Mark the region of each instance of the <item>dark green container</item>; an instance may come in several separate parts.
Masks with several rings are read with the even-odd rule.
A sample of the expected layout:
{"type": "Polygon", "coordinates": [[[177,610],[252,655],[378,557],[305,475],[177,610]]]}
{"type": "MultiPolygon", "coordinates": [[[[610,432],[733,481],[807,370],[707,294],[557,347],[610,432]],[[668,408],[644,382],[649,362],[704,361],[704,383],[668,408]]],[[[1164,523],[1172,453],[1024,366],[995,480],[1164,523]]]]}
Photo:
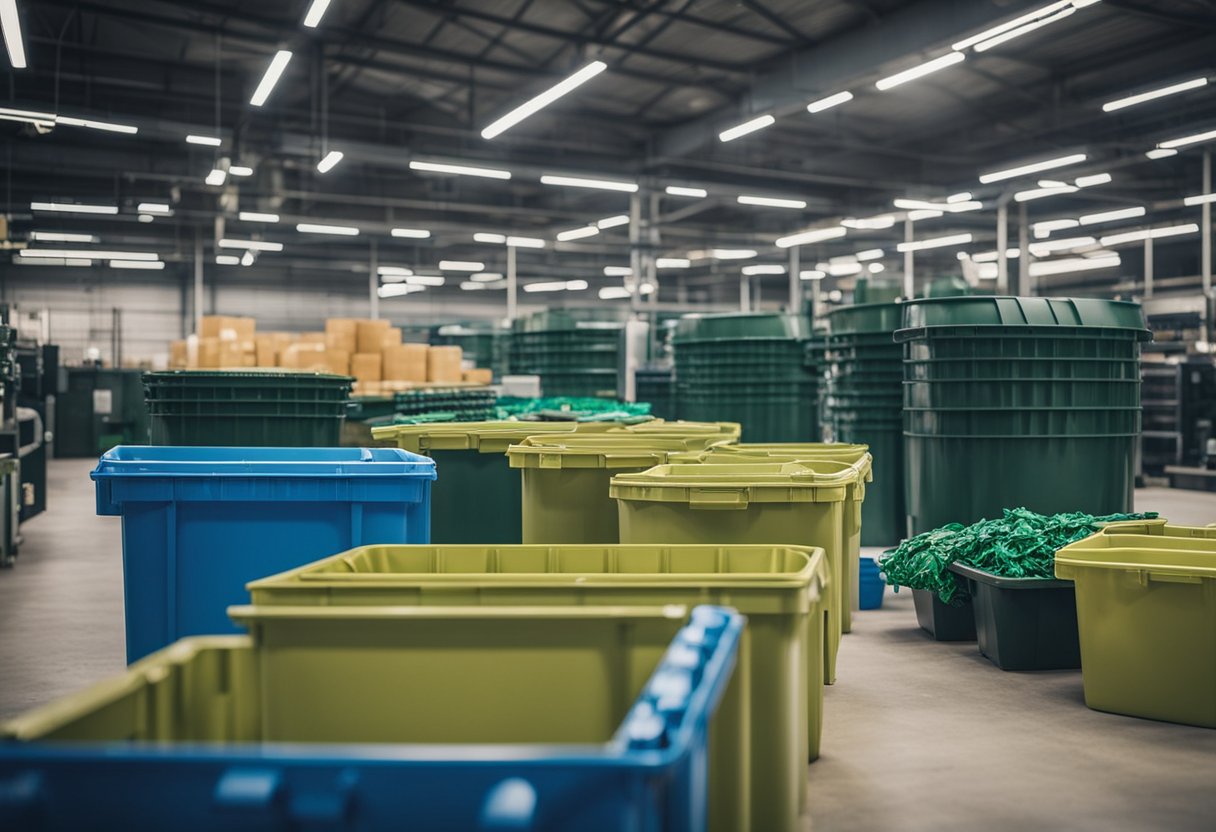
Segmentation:
{"type": "Polygon", "coordinates": [[[918,625],[925,630],[937,641],[948,642],[975,641],[977,637],[974,612],[970,600],[956,606],[942,602],[935,592],[912,589],[918,625]]]}
{"type": "Polygon", "coordinates": [[[980,652],[1003,671],[1024,671],[1080,669],[1081,663],[1074,582],[1049,578],[1006,578],[960,563],[953,563],[949,569],[967,583],[971,594],[975,632],[980,652]]]}
{"type": "Polygon", "coordinates": [[[890,426],[837,423],[835,440],[843,443],[868,445],[873,458],[873,482],[867,485],[865,499],[862,506],[861,546],[894,547],[904,538],[905,514],[903,497],[904,459],[902,430],[898,425],[890,426]]]}
{"type": "Polygon", "coordinates": [[[1010,408],[904,409],[904,432],[906,436],[1016,438],[1034,438],[1090,436],[1135,436],[1140,432],[1141,410],[1137,406],[1121,408],[1064,408],[1014,409],[1010,408]]]}
{"type": "Polygon", "coordinates": [[[150,425],[150,442],[155,445],[289,447],[338,447],[353,378],[337,375],[254,370],[240,371],[178,370],[144,374],[143,380],[150,425]]]}
{"type": "Polygon", "coordinates": [[[910,381],[903,385],[904,405],[912,409],[1003,408],[1138,407],[1140,402],[1140,383],[1139,379],[1098,381],[1088,380],[985,380],[973,379],[946,381],[910,381]]]}

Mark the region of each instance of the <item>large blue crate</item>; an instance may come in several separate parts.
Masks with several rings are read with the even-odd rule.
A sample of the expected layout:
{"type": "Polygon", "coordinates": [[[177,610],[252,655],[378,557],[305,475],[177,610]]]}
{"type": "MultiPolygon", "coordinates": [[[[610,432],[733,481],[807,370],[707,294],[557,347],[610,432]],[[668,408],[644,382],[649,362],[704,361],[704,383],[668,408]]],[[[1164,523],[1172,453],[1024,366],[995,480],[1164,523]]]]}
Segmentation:
{"type": "Polygon", "coordinates": [[[433,460],[398,449],[118,446],[105,454],[91,475],[96,484],[97,514],[122,516],[127,662],[132,662],[184,636],[240,632],[226,614],[227,606],[247,601],[245,583],[365,544],[429,542],[430,484],[436,476],[433,460]]]}
{"type": "MultiPolygon", "coordinates": [[[[735,665],[745,618],[730,608],[703,606],[692,610],[630,705],[624,702],[624,719],[605,741],[478,744],[307,744],[259,742],[262,709],[270,706],[255,668],[257,647],[248,636],[190,638],[143,660],[122,675],[0,726],[0,829],[58,832],[98,829],[264,832],[303,829],[359,830],[363,832],[470,832],[474,830],[578,830],[582,832],[705,832],[708,822],[708,732],[735,665]]],[[[317,718],[359,707],[358,701],[325,702],[317,718]]],[[[623,625],[616,612],[576,609],[583,617],[602,613],[610,626],[623,625]]],[[[652,608],[653,617],[671,618],[675,610],[652,608]]],[[[625,667],[611,667],[615,682],[627,675],[625,667]]],[[[482,646],[497,638],[493,627],[487,627],[482,646]]],[[[616,637],[626,643],[630,637],[622,628],[616,637]]]]}

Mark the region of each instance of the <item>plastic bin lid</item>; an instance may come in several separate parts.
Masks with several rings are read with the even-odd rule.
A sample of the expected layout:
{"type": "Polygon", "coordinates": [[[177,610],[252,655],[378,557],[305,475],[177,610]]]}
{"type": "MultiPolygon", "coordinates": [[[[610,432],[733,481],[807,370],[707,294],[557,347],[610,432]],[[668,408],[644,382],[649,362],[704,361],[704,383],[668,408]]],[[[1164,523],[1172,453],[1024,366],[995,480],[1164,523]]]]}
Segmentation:
{"type": "Polygon", "coordinates": [[[144,446],[117,446],[104,454],[90,475],[94,481],[118,477],[324,477],[411,476],[432,480],[436,478],[435,462],[429,458],[394,448],[331,448],[144,446]]]}
{"type": "Polygon", "coordinates": [[[742,424],[735,422],[707,422],[654,420],[633,425],[623,425],[612,428],[611,433],[624,433],[661,436],[686,436],[691,437],[713,435],[732,437],[736,439],[742,435],[742,424]]]}
{"type": "Polygon", "coordinates": [[[841,307],[830,311],[826,314],[829,324],[830,335],[885,333],[891,333],[901,328],[903,308],[902,302],[861,304],[841,307]]]}
{"type": "Polygon", "coordinates": [[[839,464],[856,465],[865,481],[872,481],[873,456],[869,452],[869,446],[864,444],[828,443],[756,443],[758,444],[719,445],[709,448],[702,453],[703,461],[713,462],[728,458],[742,459],[751,458],[781,461],[834,462],[839,464]]]}
{"type": "Polygon", "coordinates": [[[725,313],[706,315],[691,315],[680,318],[672,339],[675,343],[708,340],[773,339],[808,339],[812,330],[810,323],[805,317],[776,313],[725,313]]]}
{"type": "Polygon", "coordinates": [[[911,340],[926,335],[925,330],[937,327],[1063,327],[1076,328],[1080,327],[1136,331],[1140,340],[1151,339],[1141,306],[1133,302],[1086,298],[1059,298],[992,296],[962,296],[911,300],[902,304],[903,318],[901,326],[894,336],[897,341],[911,340]]]}
{"type": "Polygon", "coordinates": [[[1058,578],[1072,580],[1085,569],[1109,569],[1144,573],[1144,579],[1150,582],[1156,580],[1177,583],[1179,579],[1216,579],[1216,539],[1173,537],[1166,535],[1106,534],[1098,533],[1064,547],[1055,553],[1055,573],[1058,578]]]}
{"type": "Polygon", "coordinates": [[[758,462],[754,464],[672,463],[656,466],[644,472],[618,474],[611,479],[610,497],[626,500],[687,503],[694,508],[745,508],[749,503],[840,502],[847,498],[850,488],[859,482],[859,471],[856,467],[838,464],[839,470],[829,472],[816,470],[814,466],[798,462],[766,463],[758,462]]]}
{"type": "Polygon", "coordinates": [[[559,421],[549,422],[484,421],[480,422],[443,422],[409,425],[386,425],[372,428],[373,438],[394,441],[401,448],[418,453],[437,450],[476,450],[482,453],[504,453],[509,445],[521,442],[529,436],[555,432],[573,432],[584,428],[584,423],[559,421]]]}
{"type": "Polygon", "coordinates": [[[510,446],[507,451],[512,468],[643,468],[667,462],[671,454],[703,449],[715,443],[731,441],[728,437],[716,435],[694,436],[682,436],[650,434],[627,434],[606,432],[599,434],[545,434],[529,437],[518,444],[510,446]]]}
{"type": "Polygon", "coordinates": [[[1216,524],[1203,527],[1170,525],[1165,518],[1143,520],[1121,521],[1107,524],[1100,529],[1100,533],[1106,535],[1122,535],[1129,534],[1208,539],[1216,542],[1216,524]]]}
{"type": "Polygon", "coordinates": [[[216,369],[183,369],[163,371],[145,372],[142,378],[147,382],[153,382],[177,379],[208,381],[218,381],[256,378],[261,379],[292,380],[307,379],[350,382],[356,380],[351,376],[285,368],[242,368],[226,370],[216,369]]]}

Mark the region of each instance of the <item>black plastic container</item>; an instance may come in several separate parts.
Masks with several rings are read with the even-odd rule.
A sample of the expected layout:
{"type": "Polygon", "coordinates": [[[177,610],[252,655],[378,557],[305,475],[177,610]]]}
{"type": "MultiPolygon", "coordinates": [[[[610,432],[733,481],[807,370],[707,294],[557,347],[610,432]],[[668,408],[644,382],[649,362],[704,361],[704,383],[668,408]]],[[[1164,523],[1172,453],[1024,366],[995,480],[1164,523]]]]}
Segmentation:
{"type": "Polygon", "coordinates": [[[976,641],[976,619],[970,601],[956,607],[941,601],[935,592],[912,589],[918,625],[940,642],[976,641]]]}
{"type": "Polygon", "coordinates": [[[955,562],[949,569],[969,585],[974,613],[974,630],[981,653],[1001,669],[1018,671],[1079,669],[1081,665],[1074,585],[1072,581],[1042,578],[1007,578],[955,562]]]}

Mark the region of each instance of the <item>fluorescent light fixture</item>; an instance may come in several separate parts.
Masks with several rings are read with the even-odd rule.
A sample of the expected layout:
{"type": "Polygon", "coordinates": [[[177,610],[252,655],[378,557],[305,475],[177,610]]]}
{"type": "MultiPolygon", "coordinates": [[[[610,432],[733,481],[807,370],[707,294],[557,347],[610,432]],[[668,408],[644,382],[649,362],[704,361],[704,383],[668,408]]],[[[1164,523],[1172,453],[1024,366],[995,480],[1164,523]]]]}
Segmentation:
{"type": "MultiPolygon", "coordinates": [[[[1202,195],[1192,196],[1184,198],[1184,205],[1188,207],[1198,206],[1203,204],[1216,202],[1216,192],[1202,195]]],[[[1140,212],[1143,213],[1143,208],[1140,212]]]]}
{"type": "Polygon", "coordinates": [[[230,238],[224,238],[219,240],[217,245],[221,248],[227,248],[242,249],[258,251],[281,252],[284,247],[282,243],[262,240],[246,240],[230,238]]]}
{"type": "Polygon", "coordinates": [[[89,267],[93,265],[92,260],[79,258],[57,259],[52,258],[42,259],[24,259],[14,256],[13,261],[16,265],[25,266],[58,267],[89,267]]]}
{"type": "Polygon", "coordinates": [[[715,259],[724,260],[750,259],[757,256],[757,251],[748,249],[712,249],[712,255],[715,259]]]}
{"type": "Polygon", "coordinates": [[[486,272],[471,274],[469,280],[476,282],[495,282],[504,278],[501,273],[486,272]]]}
{"type": "Polygon", "coordinates": [[[1161,228],[1144,229],[1112,235],[1102,237],[1100,241],[1103,246],[1112,246],[1149,239],[1158,239],[1194,233],[1198,233],[1199,225],[1194,223],[1161,228]]]}
{"type": "Polygon", "coordinates": [[[254,173],[253,168],[247,166],[231,165],[228,171],[231,176],[242,177],[251,177],[254,173]]]}
{"type": "Polygon", "coordinates": [[[306,13],[303,23],[304,26],[310,28],[316,28],[319,24],[330,4],[331,0],[313,0],[306,13]]]}
{"type": "Polygon", "coordinates": [[[936,210],[943,207],[927,201],[902,198],[897,198],[892,201],[894,207],[905,210],[936,210]]]}
{"type": "Polygon", "coordinates": [[[136,210],[141,213],[167,215],[171,213],[170,205],[161,203],[139,203],[136,210]]]}
{"type": "Polygon", "coordinates": [[[725,130],[719,133],[720,142],[728,142],[770,126],[777,120],[770,113],[752,119],[748,121],[725,130]]]}
{"type": "Polygon", "coordinates": [[[855,256],[858,261],[866,261],[879,259],[884,256],[884,251],[881,249],[871,249],[857,252],[855,256]]]}
{"type": "Polygon", "coordinates": [[[623,287],[603,287],[598,292],[598,297],[605,300],[612,299],[622,299],[631,297],[631,292],[627,289],[623,287]]]}
{"type": "Polygon", "coordinates": [[[519,236],[507,236],[505,240],[506,245],[510,247],[521,248],[545,248],[545,243],[544,239],[519,236]]]}
{"type": "Polygon", "coordinates": [[[930,238],[920,241],[900,243],[896,246],[899,252],[912,252],[949,246],[966,244],[972,242],[973,234],[965,233],[934,238],[930,238]]]}
{"type": "Polygon", "coordinates": [[[13,121],[34,124],[49,129],[55,124],[55,114],[0,107],[0,120],[13,121]]]}
{"type": "Polygon", "coordinates": [[[867,267],[868,272],[872,274],[879,273],[885,271],[885,266],[881,263],[870,263],[867,267]]]}
{"type": "Polygon", "coordinates": [[[440,275],[407,275],[404,282],[411,285],[436,287],[445,285],[446,278],[440,275]]]}
{"type": "Polygon", "coordinates": [[[425,239],[430,237],[432,233],[428,230],[398,227],[391,229],[391,237],[400,238],[425,239]]]}
{"type": "Polygon", "coordinates": [[[589,285],[586,280],[578,279],[566,281],[566,291],[577,291],[586,290],[589,285]]]}
{"type": "Polygon", "coordinates": [[[1016,202],[1025,202],[1056,195],[1073,193],[1079,190],[1076,186],[1062,185],[1057,187],[1051,187],[1031,189],[1015,193],[1014,197],[1016,202]]]}
{"type": "Polygon", "coordinates": [[[827,228],[812,229],[776,239],[775,245],[780,248],[787,248],[801,245],[810,244],[843,237],[847,234],[847,229],[841,225],[827,228]]]}
{"type": "Polygon", "coordinates": [[[1121,265],[1121,259],[1118,254],[1112,254],[1107,256],[1088,258],[1072,258],[1031,263],[1029,271],[1032,276],[1044,276],[1117,267],[1121,265]]]}
{"type": "Polygon", "coordinates": [[[850,92],[844,91],[817,100],[808,104],[806,109],[810,113],[814,114],[848,102],[854,99],[854,95],[850,92]]]}
{"type": "Polygon", "coordinates": [[[150,223],[154,221],[155,217],[150,214],[138,214],[138,221],[141,223],[150,223]]]}
{"type": "Polygon", "coordinates": [[[742,274],[747,276],[766,275],[781,275],[786,273],[786,267],[779,265],[769,265],[757,264],[742,267],[742,274]]]}
{"type": "Polygon", "coordinates": [[[1036,256],[1041,256],[1062,251],[1069,251],[1097,244],[1097,240],[1093,237],[1086,236],[1082,237],[1064,238],[1029,244],[1030,251],[1036,256]]]}
{"type": "Polygon", "coordinates": [[[101,260],[154,261],[159,259],[158,255],[154,252],[116,251],[84,249],[80,250],[42,249],[27,249],[19,251],[20,256],[36,259],[43,258],[81,258],[101,260]]]}
{"type": "Polygon", "coordinates": [[[742,195],[736,198],[739,204],[782,208],[798,209],[801,210],[807,208],[807,204],[804,200],[787,199],[767,197],[747,195],[742,195]]]}
{"type": "Polygon", "coordinates": [[[246,250],[244,254],[241,257],[240,262],[242,266],[247,267],[252,266],[255,261],[255,256],[254,252],[250,250],[246,250]]]}
{"type": "Polygon", "coordinates": [[[488,283],[468,281],[460,282],[460,289],[468,291],[477,290],[484,290],[490,287],[488,283]]]}
{"type": "Polygon", "coordinates": [[[1076,11],[1076,7],[1070,3],[1063,8],[1047,16],[1012,29],[975,44],[975,51],[981,53],[1008,41],[1043,27],[1067,18],[1076,11]]]}
{"type": "Polygon", "coordinates": [[[691,260],[684,258],[657,258],[655,262],[656,268],[661,269],[686,269],[691,267],[691,260]]]}
{"type": "Polygon", "coordinates": [[[382,285],[378,287],[377,292],[378,297],[383,298],[399,297],[426,290],[423,286],[400,283],[391,283],[393,284],[382,285]]]}
{"type": "Polygon", "coordinates": [[[595,225],[591,225],[560,232],[556,235],[556,239],[562,242],[580,239],[600,234],[598,229],[595,225]]]}
{"type": "Polygon", "coordinates": [[[616,215],[599,220],[594,224],[597,228],[602,230],[629,224],[630,220],[630,216],[622,214],[623,215],[616,215]]]}
{"type": "Polygon", "coordinates": [[[292,58],[293,52],[285,50],[280,50],[273,57],[251,98],[250,104],[259,107],[263,106],[292,58]]]}
{"type": "Polygon", "coordinates": [[[440,270],[447,271],[482,272],[485,268],[484,263],[475,261],[467,261],[441,260],[438,265],[440,270]]]}
{"type": "Polygon", "coordinates": [[[1108,183],[1112,181],[1112,176],[1108,173],[1101,173],[1099,174],[1089,175],[1076,178],[1073,183],[1079,188],[1085,188],[1108,183]]]}
{"type": "Polygon", "coordinates": [[[668,195],[695,198],[705,198],[709,195],[707,190],[699,188],[679,186],[666,186],[665,191],[668,195]]]}
{"type": "Polygon", "coordinates": [[[605,276],[616,276],[621,277],[626,276],[630,276],[634,273],[630,267],[610,266],[603,267],[603,272],[605,276]]]}
{"type": "Polygon", "coordinates": [[[1206,132],[1170,140],[1158,144],[1158,148],[1165,149],[1174,149],[1193,144],[1209,141],[1216,138],[1216,130],[1206,132]]]}
{"type": "Polygon", "coordinates": [[[222,139],[217,137],[190,134],[186,136],[185,141],[190,144],[218,147],[222,145],[222,139]]]}
{"type": "Polygon", "coordinates": [[[484,139],[492,139],[569,93],[606,70],[608,64],[597,60],[588,64],[557,84],[541,93],[490,124],[480,132],[484,139]]]}
{"type": "Polygon", "coordinates": [[[847,276],[861,273],[864,268],[861,264],[855,261],[850,262],[822,263],[816,264],[816,270],[825,272],[830,276],[836,277],[847,276]]]}
{"type": "Polygon", "coordinates": [[[543,184],[550,185],[615,191],[632,193],[638,191],[638,185],[634,183],[610,180],[604,180],[556,175],[542,175],[540,180],[543,184]]]}
{"type": "Polygon", "coordinates": [[[90,234],[68,233],[40,231],[31,231],[28,238],[33,241],[47,242],[98,243],[98,237],[90,234]]]}
{"type": "Polygon", "coordinates": [[[322,174],[326,173],[335,167],[344,157],[344,152],[335,150],[327,153],[317,164],[317,171],[322,174]]]}
{"type": "MultiPolygon", "coordinates": [[[[994,251],[988,251],[975,254],[971,258],[974,262],[979,263],[995,262],[998,258],[998,252],[994,251]]],[[[1020,256],[1020,250],[1016,248],[1006,248],[1006,259],[1018,259],[1020,256]]]]}
{"type": "Polygon", "coordinates": [[[1049,237],[1052,232],[1059,230],[1074,228],[1080,225],[1080,221],[1075,219],[1059,219],[1055,220],[1042,221],[1033,224],[1032,229],[1033,233],[1036,238],[1043,239],[1049,237]]]}
{"type": "Polygon", "coordinates": [[[239,265],[241,258],[235,255],[217,255],[214,262],[218,265],[239,265]]]}
{"type": "Polygon", "coordinates": [[[507,180],[511,179],[512,174],[508,171],[467,165],[413,160],[408,164],[411,170],[426,172],[473,176],[492,179],[507,180]]]}
{"type": "Polygon", "coordinates": [[[204,181],[208,186],[222,186],[225,182],[227,178],[227,172],[219,168],[214,168],[209,172],[204,181]]]}
{"type": "Polygon", "coordinates": [[[962,52],[954,51],[945,55],[888,77],[883,78],[876,82],[875,87],[881,91],[885,91],[965,61],[965,56],[962,52]]]}
{"type": "Polygon", "coordinates": [[[163,270],[166,264],[162,261],[124,260],[118,260],[116,259],[109,262],[110,268],[134,269],[155,270],[163,270]]]}
{"type": "Polygon", "coordinates": [[[972,194],[969,192],[961,192],[948,196],[946,200],[947,204],[965,203],[972,200],[972,194]]]}
{"type": "Polygon", "coordinates": [[[1145,216],[1147,210],[1143,207],[1134,207],[1132,208],[1120,209],[1104,212],[1084,215],[1079,218],[1079,225],[1088,225],[1108,222],[1145,216]]]}
{"type": "Polygon", "coordinates": [[[987,184],[1076,164],[1086,161],[1087,155],[1082,153],[1078,153],[1022,165],[1011,168],[981,174],[979,180],[982,184],[987,184]]]}
{"type": "Polygon", "coordinates": [[[55,116],[55,123],[67,125],[127,134],[138,134],[138,128],[132,125],[128,125],[68,116],[55,116]]]}
{"type": "Polygon", "coordinates": [[[413,270],[407,267],[389,266],[386,265],[377,267],[377,274],[382,277],[389,276],[403,277],[414,276],[413,270]]]}
{"type": "Polygon", "coordinates": [[[243,211],[238,214],[240,221],[278,223],[280,220],[280,215],[273,213],[251,212],[243,211]]]}
{"type": "Polygon", "coordinates": [[[1010,31],[1015,30],[1027,24],[1074,5],[1073,0],[1060,0],[983,31],[953,44],[952,48],[956,50],[962,50],[991,39],[1010,31]]]}
{"type": "Polygon", "coordinates": [[[884,214],[866,218],[846,218],[841,221],[841,225],[847,229],[864,230],[880,230],[889,228],[893,226],[895,222],[895,216],[892,214],[884,214]]]}
{"type": "Polygon", "coordinates": [[[907,219],[914,222],[926,219],[938,218],[943,216],[943,211],[934,209],[920,209],[907,212],[907,219]]]}
{"type": "Polygon", "coordinates": [[[357,227],[335,225],[302,223],[295,226],[298,232],[305,233],[326,234],[344,236],[357,236],[360,232],[357,227]]]}
{"type": "Polygon", "coordinates": [[[568,281],[536,282],[526,284],[522,287],[525,292],[578,291],[587,289],[589,284],[585,280],[577,279],[568,281]]]}
{"type": "Polygon", "coordinates": [[[823,280],[827,275],[825,271],[819,270],[802,270],[799,275],[801,280],[823,280]]]}
{"type": "Polygon", "coordinates": [[[1147,158],[1154,160],[1171,157],[1178,154],[1178,150],[1170,148],[1156,148],[1145,153],[1147,158]]]}
{"type": "Polygon", "coordinates": [[[494,244],[505,244],[507,239],[506,235],[491,233],[480,232],[474,234],[473,238],[475,242],[494,244]]]}
{"type": "Polygon", "coordinates": [[[1110,112],[1168,96],[1203,87],[1209,83],[1206,76],[1193,79],[1108,102],[1103,105],[1103,111],[1110,112]]]}
{"type": "Polygon", "coordinates": [[[108,214],[112,215],[118,213],[118,206],[69,203],[39,202],[32,202],[30,206],[33,211],[61,212],[68,213],[108,214]]]}
{"type": "Polygon", "coordinates": [[[16,0],[0,0],[0,26],[2,30],[11,65],[15,69],[26,68],[27,62],[17,9],[16,0]]]}

